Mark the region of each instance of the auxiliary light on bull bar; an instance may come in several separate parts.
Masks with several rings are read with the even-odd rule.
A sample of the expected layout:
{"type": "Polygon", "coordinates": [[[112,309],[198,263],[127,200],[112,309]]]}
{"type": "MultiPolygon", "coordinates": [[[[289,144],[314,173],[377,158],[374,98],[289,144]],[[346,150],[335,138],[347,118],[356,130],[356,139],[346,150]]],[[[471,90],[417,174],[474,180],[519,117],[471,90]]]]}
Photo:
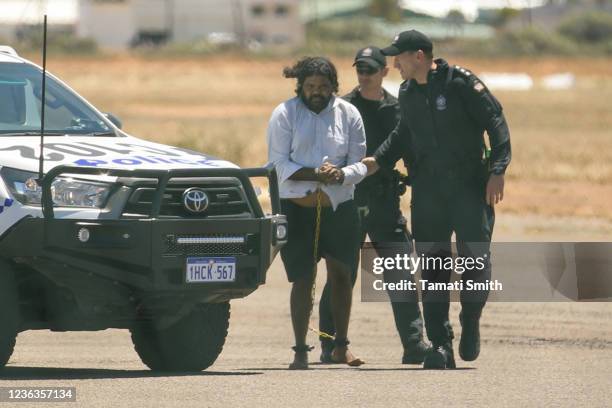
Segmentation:
{"type": "Polygon", "coordinates": [[[180,237],[176,239],[176,244],[237,244],[235,243],[241,244],[245,242],[245,238],[237,236],[235,237],[180,237]]]}

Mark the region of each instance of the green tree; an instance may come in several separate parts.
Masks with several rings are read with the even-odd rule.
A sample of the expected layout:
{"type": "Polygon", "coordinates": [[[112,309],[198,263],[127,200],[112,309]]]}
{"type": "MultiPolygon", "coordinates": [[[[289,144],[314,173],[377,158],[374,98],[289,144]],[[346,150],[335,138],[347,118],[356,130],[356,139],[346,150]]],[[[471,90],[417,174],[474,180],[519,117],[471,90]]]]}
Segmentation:
{"type": "Polygon", "coordinates": [[[388,21],[393,22],[397,22],[401,20],[402,12],[397,0],[371,0],[369,8],[369,14],[373,16],[381,17],[388,21]]]}
{"type": "Polygon", "coordinates": [[[460,26],[466,22],[466,19],[464,15],[460,10],[455,9],[451,10],[450,10],[446,17],[446,21],[451,24],[454,25],[460,26]]]}
{"type": "Polygon", "coordinates": [[[515,8],[504,7],[498,11],[496,16],[492,24],[496,27],[501,28],[505,26],[509,21],[520,15],[520,10],[514,9],[515,8]]]}

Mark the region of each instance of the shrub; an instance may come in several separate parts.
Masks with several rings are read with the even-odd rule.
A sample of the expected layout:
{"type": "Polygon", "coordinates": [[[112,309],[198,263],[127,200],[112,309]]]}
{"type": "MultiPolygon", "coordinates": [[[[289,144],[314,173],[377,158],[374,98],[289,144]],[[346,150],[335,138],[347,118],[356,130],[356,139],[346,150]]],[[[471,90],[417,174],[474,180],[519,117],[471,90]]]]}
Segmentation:
{"type": "MultiPolygon", "coordinates": [[[[56,53],[85,54],[93,54],[97,52],[97,43],[92,39],[76,37],[72,32],[66,31],[59,31],[49,30],[47,34],[47,44],[50,51],[56,53]]],[[[42,49],[43,37],[43,30],[42,25],[24,27],[17,32],[17,39],[15,47],[26,52],[34,52],[42,49]]]]}
{"type": "Polygon", "coordinates": [[[343,56],[353,56],[356,50],[370,44],[385,44],[390,40],[386,36],[382,36],[376,29],[371,18],[363,17],[353,17],[351,18],[340,18],[321,21],[314,23],[310,23],[307,27],[307,41],[305,49],[299,50],[300,53],[309,52],[321,52],[343,56]]]}
{"type": "Polygon", "coordinates": [[[563,21],[558,28],[558,32],[578,43],[599,44],[604,44],[612,40],[612,13],[606,13],[589,12],[581,14],[574,15],[563,21]]]}
{"type": "Polygon", "coordinates": [[[556,55],[570,55],[576,53],[578,49],[577,45],[571,40],[564,37],[556,33],[550,33],[534,28],[531,28],[520,31],[514,32],[507,32],[500,34],[495,43],[499,49],[500,53],[525,55],[537,55],[541,54],[556,55]]]}

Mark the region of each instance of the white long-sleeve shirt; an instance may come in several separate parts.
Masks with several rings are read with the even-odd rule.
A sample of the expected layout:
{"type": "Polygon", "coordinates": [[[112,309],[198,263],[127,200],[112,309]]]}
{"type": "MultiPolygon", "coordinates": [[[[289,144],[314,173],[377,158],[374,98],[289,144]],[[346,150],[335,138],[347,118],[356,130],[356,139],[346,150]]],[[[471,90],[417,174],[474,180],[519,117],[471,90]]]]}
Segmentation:
{"type": "Polygon", "coordinates": [[[278,175],[280,198],[296,198],[303,197],[319,188],[328,195],[334,209],[340,204],[353,198],[355,184],[359,183],[366,175],[368,169],[360,161],[366,153],[366,143],[364,127],[361,117],[356,107],[340,98],[333,96],[327,107],[318,114],[310,110],[299,97],[295,97],[279,105],[272,113],[268,127],[268,161],[275,165],[278,175]],[[328,162],[342,169],[344,176],[343,185],[327,185],[313,181],[302,181],[290,180],[289,177],[302,167],[319,168],[324,162],[328,162]]]}

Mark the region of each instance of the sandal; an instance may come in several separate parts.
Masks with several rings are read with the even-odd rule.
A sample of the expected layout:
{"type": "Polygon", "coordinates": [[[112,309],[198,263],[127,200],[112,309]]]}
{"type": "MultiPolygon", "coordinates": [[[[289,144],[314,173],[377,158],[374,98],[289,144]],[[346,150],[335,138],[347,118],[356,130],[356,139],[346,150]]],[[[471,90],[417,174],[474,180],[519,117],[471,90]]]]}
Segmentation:
{"type": "Polygon", "coordinates": [[[336,363],[343,363],[348,365],[352,367],[357,367],[362,365],[366,362],[355,356],[349,351],[347,346],[351,343],[346,339],[335,339],[334,342],[335,346],[332,352],[332,360],[336,363]],[[339,350],[344,349],[343,352],[339,350]]]}

